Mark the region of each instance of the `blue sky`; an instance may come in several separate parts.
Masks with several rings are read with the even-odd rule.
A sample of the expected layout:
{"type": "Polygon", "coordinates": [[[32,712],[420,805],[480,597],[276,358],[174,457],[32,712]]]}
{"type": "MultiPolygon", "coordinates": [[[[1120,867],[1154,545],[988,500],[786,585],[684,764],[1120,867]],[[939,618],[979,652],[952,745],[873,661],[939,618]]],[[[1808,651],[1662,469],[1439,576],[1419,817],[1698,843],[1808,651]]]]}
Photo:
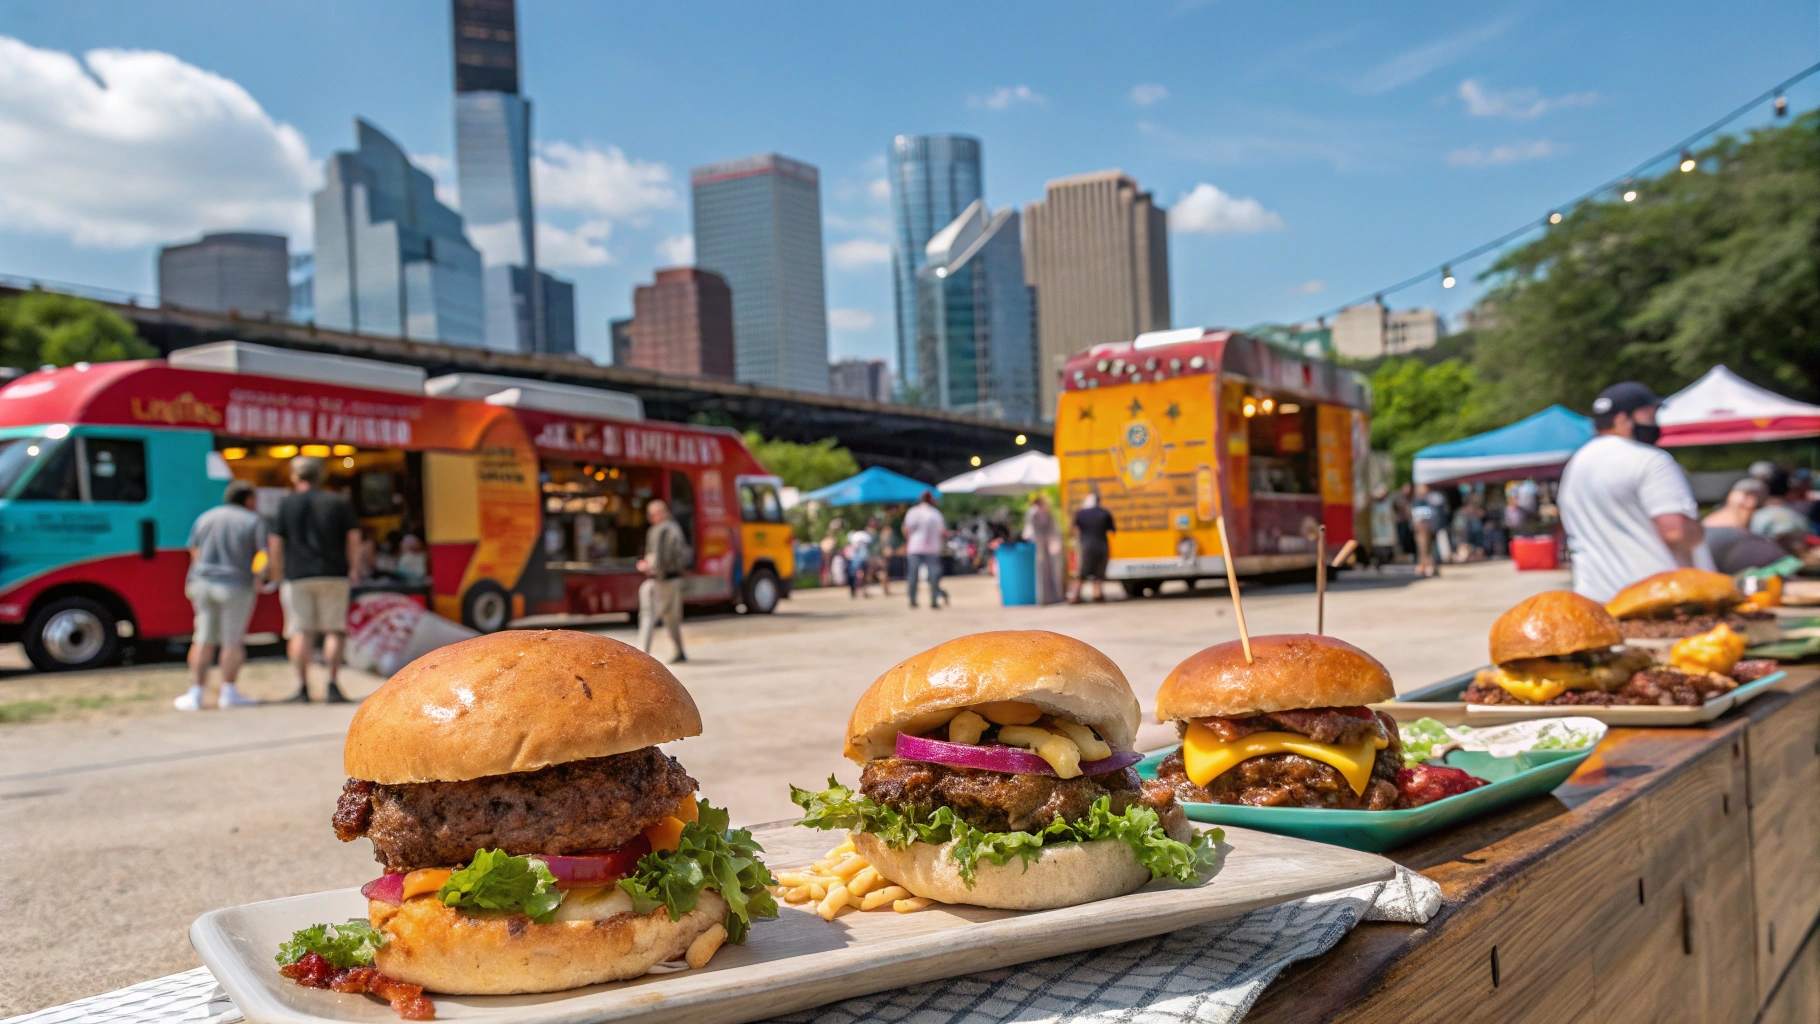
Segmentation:
{"type": "MultiPolygon", "coordinates": [[[[1409,3],[899,4],[611,4],[578,0],[519,0],[524,87],[535,107],[544,262],[577,282],[580,344],[603,362],[608,319],[629,314],[631,288],[686,251],[688,168],[717,159],[775,150],[821,168],[834,357],[894,354],[882,163],[895,133],[962,131],[983,139],[988,204],[1022,206],[1052,177],[1119,166],[1175,209],[1171,242],[1175,323],[1236,325],[1313,316],[1494,237],[1631,165],[1820,57],[1820,13],[1812,3],[1409,3]]],[[[151,294],[156,245],[235,225],[285,230],[308,247],[308,198],[327,154],[351,145],[353,116],[370,118],[437,172],[452,154],[451,54],[446,0],[314,0],[310,4],[131,0],[7,0],[0,12],[0,202],[0,272],[151,294]]],[[[1454,311],[1470,302],[1480,264],[1456,267],[1464,287],[1417,286],[1390,301],[1454,311]]],[[[1800,86],[1790,96],[1797,111],[1820,102],[1820,87],[1800,86]]]]}

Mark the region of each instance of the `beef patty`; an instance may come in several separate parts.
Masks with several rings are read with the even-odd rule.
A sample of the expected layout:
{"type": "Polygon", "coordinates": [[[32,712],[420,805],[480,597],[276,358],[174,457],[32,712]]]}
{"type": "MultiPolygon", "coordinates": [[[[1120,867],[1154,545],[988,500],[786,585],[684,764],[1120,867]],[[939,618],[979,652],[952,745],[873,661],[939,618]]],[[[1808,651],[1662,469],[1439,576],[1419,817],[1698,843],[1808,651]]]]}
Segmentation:
{"type": "MultiPolygon", "coordinates": [[[[1592,690],[1565,692],[1543,703],[1547,705],[1570,706],[1698,706],[1715,696],[1728,692],[1738,685],[1737,679],[1700,672],[1688,672],[1668,666],[1654,666],[1637,672],[1621,687],[1611,692],[1592,690]]],[[[1481,686],[1476,680],[1462,695],[1464,702],[1499,705],[1522,705],[1526,703],[1492,682],[1481,686]]]]}
{"type": "MultiPolygon", "coordinates": [[[[1167,783],[1180,801],[1267,806],[1384,810],[1398,806],[1397,771],[1403,765],[1399,736],[1393,720],[1379,713],[1370,720],[1351,718],[1365,727],[1353,741],[1381,730],[1389,745],[1377,752],[1364,794],[1357,794],[1341,774],[1327,763],[1297,754],[1272,754],[1247,759],[1200,787],[1187,777],[1182,750],[1173,751],[1158,767],[1158,781],[1167,783]]],[[[1320,716],[1302,719],[1275,714],[1236,721],[1249,722],[1269,716],[1272,730],[1302,732],[1288,726],[1295,721],[1335,726],[1335,720],[1320,716]]],[[[1350,717],[1341,709],[1321,709],[1338,717],[1350,717]]]]}
{"type": "Polygon", "coordinates": [[[1156,811],[1170,837],[1185,841],[1193,835],[1191,827],[1167,785],[1142,782],[1132,768],[1098,775],[1061,779],[1052,776],[1012,774],[889,757],[866,762],[861,774],[861,793],[874,801],[896,807],[914,806],[929,812],[944,805],[973,827],[987,832],[1034,831],[1051,824],[1058,816],[1071,823],[1085,816],[1099,797],[1108,796],[1112,813],[1122,813],[1135,802],[1156,811]]]}
{"type": "Polygon", "coordinates": [[[1740,634],[1745,634],[1751,621],[1775,617],[1772,613],[1761,611],[1732,611],[1722,614],[1682,610],[1670,616],[1654,618],[1618,619],[1620,635],[1628,639],[1675,639],[1707,633],[1723,622],[1740,634]]]}
{"type": "Polygon", "coordinates": [[[479,848],[498,848],[515,855],[538,854],[559,855],[620,847],[672,811],[698,787],[678,762],[653,746],[612,756],[570,762],[532,771],[454,782],[385,785],[352,778],[346,782],[332,821],[339,839],[351,841],[363,835],[372,840],[377,858],[389,872],[465,864],[479,848]]]}
{"type": "Polygon", "coordinates": [[[1222,742],[1232,742],[1252,733],[1268,731],[1286,731],[1304,735],[1318,742],[1340,745],[1353,745],[1369,737],[1387,737],[1395,732],[1394,728],[1387,728],[1370,709],[1364,707],[1342,708],[1299,709],[1271,712],[1243,718],[1199,718],[1191,721],[1209,728],[1222,742]]]}

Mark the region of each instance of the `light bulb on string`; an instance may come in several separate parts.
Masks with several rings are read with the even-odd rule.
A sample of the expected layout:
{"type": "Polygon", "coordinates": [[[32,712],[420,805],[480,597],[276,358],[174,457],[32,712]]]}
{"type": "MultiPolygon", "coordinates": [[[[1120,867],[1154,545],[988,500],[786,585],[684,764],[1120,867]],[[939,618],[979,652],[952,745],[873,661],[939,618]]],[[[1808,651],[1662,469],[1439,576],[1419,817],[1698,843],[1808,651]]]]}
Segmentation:
{"type": "Polygon", "coordinates": [[[1549,224],[1553,225],[1557,225],[1561,223],[1563,218],[1559,211],[1551,211],[1547,219],[1549,224]]]}
{"type": "Polygon", "coordinates": [[[1444,265],[1442,269],[1442,277],[1441,282],[1444,289],[1452,289],[1458,283],[1450,267],[1444,265]]]}
{"type": "Polygon", "coordinates": [[[1627,190],[1622,197],[1625,202],[1633,202],[1637,197],[1637,192],[1634,190],[1627,190]]]}
{"type": "Polygon", "coordinates": [[[1694,158],[1686,149],[1681,150],[1681,159],[1679,165],[1679,170],[1684,173],[1691,172],[1696,168],[1697,164],[1694,158]]]}
{"type": "Polygon", "coordinates": [[[1779,94],[1775,97],[1774,104],[1774,110],[1776,118],[1782,118],[1787,115],[1788,107],[1788,102],[1786,96],[1779,94]]]}

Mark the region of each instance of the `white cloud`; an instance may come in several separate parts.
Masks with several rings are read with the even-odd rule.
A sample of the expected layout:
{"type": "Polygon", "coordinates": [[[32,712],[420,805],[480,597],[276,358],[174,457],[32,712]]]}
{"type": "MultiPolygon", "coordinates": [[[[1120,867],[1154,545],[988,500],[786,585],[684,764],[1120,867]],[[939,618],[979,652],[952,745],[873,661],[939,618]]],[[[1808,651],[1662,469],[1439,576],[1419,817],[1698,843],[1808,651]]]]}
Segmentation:
{"type": "Polygon", "coordinates": [[[878,319],[874,314],[865,310],[853,308],[835,308],[828,311],[829,329],[836,332],[862,332],[872,329],[878,319]]]}
{"type": "Polygon", "coordinates": [[[1029,105],[1042,106],[1047,104],[1047,98],[1022,84],[1014,86],[1000,87],[989,94],[975,94],[968,97],[967,103],[968,107],[983,108],[996,111],[1003,111],[1018,105],[1029,105]]]}
{"type": "Polygon", "coordinates": [[[163,52],[97,48],[77,57],[0,35],[0,228],[58,235],[84,247],[121,248],[182,239],[210,229],[265,229],[308,239],[311,223],[309,196],[321,179],[300,132],[272,118],[241,85],[163,52]]]}
{"type": "Polygon", "coordinates": [[[1468,115],[1476,117],[1501,117],[1513,119],[1531,119],[1555,109],[1590,105],[1597,102],[1597,94],[1592,92],[1569,94],[1552,98],[1544,97],[1536,88],[1524,88],[1497,92],[1488,90],[1476,80],[1466,79],[1459,85],[1458,96],[1466,105],[1468,115]]]}
{"type": "Polygon", "coordinates": [[[1129,95],[1131,102],[1140,107],[1148,107],[1167,98],[1170,94],[1168,89],[1160,84],[1138,84],[1131,89],[1129,95]]]}
{"type": "Polygon", "coordinates": [[[891,246],[885,242],[868,238],[858,238],[833,245],[828,251],[830,261],[839,269],[853,270],[890,262],[891,257],[891,246]]]}
{"type": "Polygon", "coordinates": [[[1514,18],[1506,18],[1404,51],[1379,64],[1364,74],[1355,85],[1358,91],[1368,95],[1383,93],[1420,78],[1463,58],[1474,49],[1505,31],[1514,24],[1514,18]]]}
{"type": "Polygon", "coordinates": [[[543,222],[537,224],[537,254],[540,267],[576,267],[597,266],[615,262],[605,245],[612,231],[612,222],[605,220],[589,220],[571,230],[543,222]]]}
{"type": "Polygon", "coordinates": [[[1561,153],[1562,147],[1546,138],[1485,148],[1470,147],[1453,150],[1447,154],[1446,161],[1449,165],[1459,167],[1484,167],[1505,165],[1546,158],[1561,153]]]}
{"type": "Polygon", "coordinates": [[[662,163],[630,159],[618,146],[607,146],[604,150],[591,144],[577,145],[559,141],[539,144],[534,160],[534,185],[537,204],[548,208],[568,210],[618,219],[636,220],[652,211],[681,205],[670,169],[662,163]]]}
{"type": "Polygon", "coordinates": [[[1294,296],[1318,294],[1325,291],[1327,287],[1326,283],[1321,280],[1315,279],[1302,282],[1285,290],[1287,294],[1294,296]]]}
{"type": "Polygon", "coordinates": [[[1229,234],[1246,234],[1283,229],[1284,221],[1278,214],[1266,209],[1255,197],[1235,198],[1213,185],[1202,182],[1181,196],[1168,212],[1169,228],[1178,232],[1214,235],[1229,234]]]}
{"type": "Polygon", "coordinates": [[[692,266],[695,258],[695,248],[693,236],[689,234],[667,236],[659,242],[656,248],[657,253],[667,266],[692,266]]]}
{"type": "Polygon", "coordinates": [[[890,198],[890,183],[885,177],[879,177],[870,181],[867,186],[867,197],[876,202],[883,203],[888,202],[890,198]]]}

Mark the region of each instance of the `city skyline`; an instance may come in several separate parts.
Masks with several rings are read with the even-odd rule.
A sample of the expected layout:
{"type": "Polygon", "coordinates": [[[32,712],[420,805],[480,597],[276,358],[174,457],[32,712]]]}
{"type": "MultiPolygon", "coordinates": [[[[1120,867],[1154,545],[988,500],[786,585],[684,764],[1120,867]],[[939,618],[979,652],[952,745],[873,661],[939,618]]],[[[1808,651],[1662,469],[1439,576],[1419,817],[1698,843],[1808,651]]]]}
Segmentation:
{"type": "MultiPolygon", "coordinates": [[[[1816,12],[1790,3],[1766,3],[1748,20],[1690,3],[1581,9],[1561,4],[1476,10],[1425,2],[1382,13],[1320,3],[1300,13],[1189,4],[1124,12],[1125,38],[1108,40],[1101,11],[1067,4],[1034,21],[1014,10],[984,11],[971,38],[955,39],[941,10],[847,12],[814,24],[738,9],[661,11],[539,0],[520,9],[526,91],[539,99],[531,154],[538,206],[537,261],[574,280],[580,348],[606,360],[608,321],[630,314],[632,285],[687,255],[686,168],[739,153],[784,150],[823,168],[831,357],[897,358],[884,152],[896,133],[965,133],[992,150],[982,193],[1007,206],[1035,200],[1047,179],[1117,165],[1171,209],[1174,323],[1237,326],[1308,318],[1529,220],[1728,109],[1807,60],[1816,12]],[[1216,67],[1188,58],[1208,31],[1241,41],[1216,67]],[[1097,54],[1090,66],[1067,65],[1083,45],[1097,54]]],[[[19,1],[0,8],[0,43],[15,69],[0,122],[32,143],[39,167],[0,162],[8,204],[0,214],[0,271],[151,294],[157,248],[220,230],[276,230],[310,252],[308,200],[354,115],[385,126],[447,194],[457,192],[448,0],[372,8],[336,0],[304,8],[249,8],[206,0],[180,6],[19,1]],[[124,115],[142,127],[132,137],[78,128],[124,115]],[[181,94],[200,98],[187,118],[159,98],[181,94]],[[131,189],[104,172],[134,166],[131,189]]],[[[1461,268],[1458,289],[1426,285],[1387,297],[1395,307],[1432,306],[1451,319],[1472,302],[1489,259],[1461,268]]],[[[1796,111],[1812,105],[1820,91],[1804,86],[1789,95],[1796,111]]]]}

